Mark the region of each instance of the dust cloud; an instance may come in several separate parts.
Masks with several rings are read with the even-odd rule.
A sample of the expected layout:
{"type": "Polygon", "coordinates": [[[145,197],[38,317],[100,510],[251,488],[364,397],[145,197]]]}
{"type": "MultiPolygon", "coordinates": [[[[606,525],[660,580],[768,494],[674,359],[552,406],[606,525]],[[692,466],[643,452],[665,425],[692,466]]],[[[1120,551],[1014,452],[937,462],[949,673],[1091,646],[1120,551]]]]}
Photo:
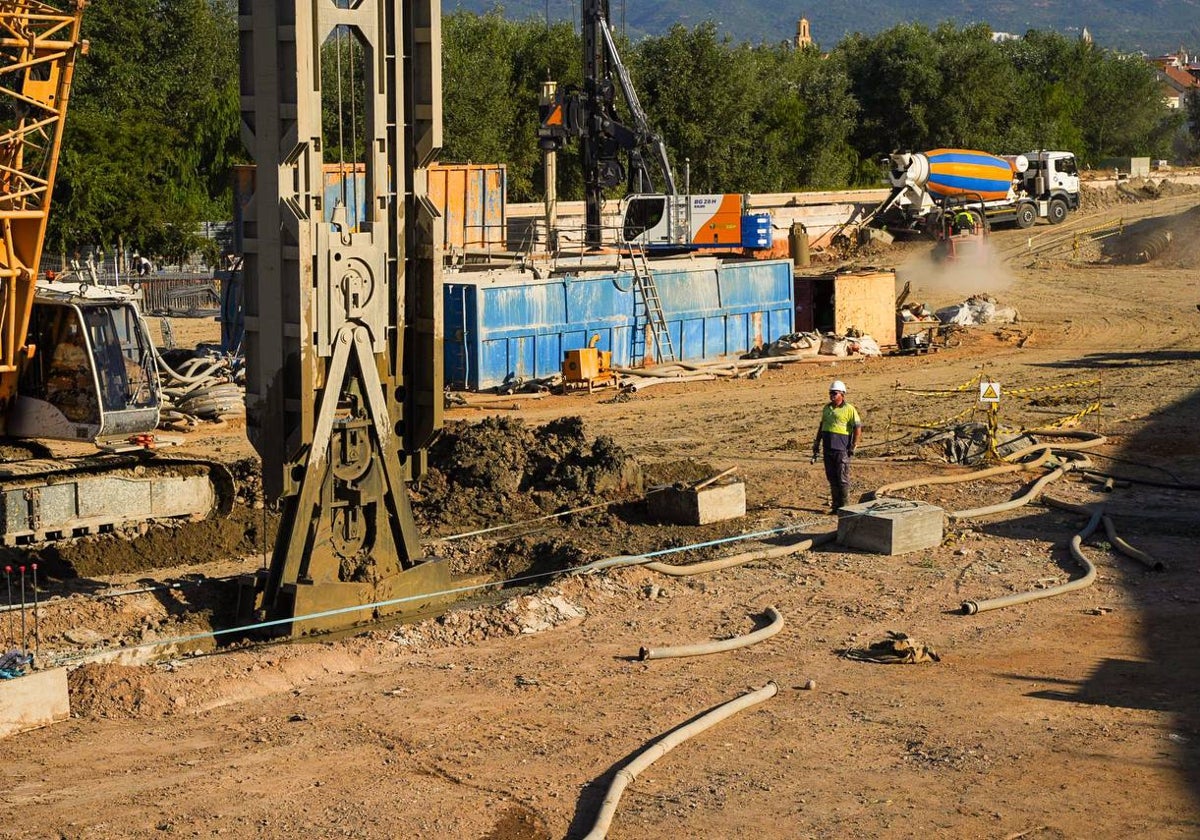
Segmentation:
{"type": "Polygon", "coordinates": [[[923,301],[934,307],[960,302],[968,296],[987,293],[994,297],[1013,286],[1015,278],[1005,266],[988,241],[984,240],[960,249],[956,259],[939,259],[935,250],[928,250],[914,256],[897,268],[897,280],[901,285],[906,282],[911,283],[912,290],[909,299],[923,301]]]}

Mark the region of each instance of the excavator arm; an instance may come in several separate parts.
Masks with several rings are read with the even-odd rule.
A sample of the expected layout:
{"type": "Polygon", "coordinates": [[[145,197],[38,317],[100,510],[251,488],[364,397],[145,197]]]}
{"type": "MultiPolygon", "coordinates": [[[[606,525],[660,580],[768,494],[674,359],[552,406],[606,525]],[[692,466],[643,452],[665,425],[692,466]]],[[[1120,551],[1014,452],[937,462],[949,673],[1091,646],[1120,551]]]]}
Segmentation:
{"type": "Polygon", "coordinates": [[[15,396],[22,362],[34,352],[26,340],[44,242],[75,61],[87,44],[79,39],[84,0],[76,0],[68,10],[36,0],[0,0],[0,145],[0,433],[4,433],[6,416],[15,396]]]}

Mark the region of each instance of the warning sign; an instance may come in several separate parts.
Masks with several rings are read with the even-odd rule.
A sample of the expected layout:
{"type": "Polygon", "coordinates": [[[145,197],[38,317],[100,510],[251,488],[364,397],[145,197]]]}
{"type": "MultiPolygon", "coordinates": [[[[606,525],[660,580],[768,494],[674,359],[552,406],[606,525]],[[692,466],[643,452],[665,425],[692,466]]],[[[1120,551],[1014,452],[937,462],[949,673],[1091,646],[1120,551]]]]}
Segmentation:
{"type": "Polygon", "coordinates": [[[999,403],[1000,399],[1000,383],[995,381],[987,381],[985,380],[980,382],[980,394],[979,401],[983,403],[999,403]]]}

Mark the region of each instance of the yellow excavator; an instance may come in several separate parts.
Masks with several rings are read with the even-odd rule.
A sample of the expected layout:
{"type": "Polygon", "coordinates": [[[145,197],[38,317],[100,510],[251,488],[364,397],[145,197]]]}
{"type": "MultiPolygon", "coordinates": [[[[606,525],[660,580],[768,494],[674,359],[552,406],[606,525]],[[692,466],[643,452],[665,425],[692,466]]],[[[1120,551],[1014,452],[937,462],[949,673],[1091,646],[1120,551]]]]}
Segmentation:
{"type": "Polygon", "coordinates": [[[35,0],[0,0],[0,248],[0,437],[7,443],[0,466],[0,545],[39,543],[122,528],[131,524],[170,518],[201,518],[230,510],[233,497],[232,480],[224,467],[209,462],[151,457],[145,446],[129,443],[157,428],[161,400],[155,352],[132,289],[86,282],[38,280],[75,60],[88,46],[79,36],[84,0],[76,0],[69,10],[35,0]],[[104,449],[74,458],[29,457],[45,448],[10,444],[41,439],[99,443],[104,449]]]}

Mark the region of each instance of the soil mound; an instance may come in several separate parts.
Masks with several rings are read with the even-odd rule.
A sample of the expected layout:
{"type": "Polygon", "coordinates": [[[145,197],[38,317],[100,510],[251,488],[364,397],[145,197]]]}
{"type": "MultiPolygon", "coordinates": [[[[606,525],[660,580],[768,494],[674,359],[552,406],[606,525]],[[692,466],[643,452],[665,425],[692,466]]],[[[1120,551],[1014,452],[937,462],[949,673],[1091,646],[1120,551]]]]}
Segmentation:
{"type": "Polygon", "coordinates": [[[1110,262],[1121,264],[1137,264],[1152,263],[1164,267],[1190,269],[1200,267],[1200,207],[1195,207],[1185,212],[1166,217],[1143,220],[1126,226],[1122,235],[1107,240],[1103,243],[1102,254],[1110,262]]]}
{"type": "Polygon", "coordinates": [[[415,489],[414,510],[417,520],[427,525],[484,526],[600,501],[634,497],[642,492],[643,480],[640,466],[607,436],[588,442],[581,417],[567,417],[533,429],[517,418],[488,418],[476,424],[461,422],[449,424],[430,451],[431,469],[415,489]]]}
{"type": "Polygon", "coordinates": [[[75,716],[120,719],[160,717],[168,713],[174,705],[168,695],[166,679],[152,667],[89,663],[78,668],[67,677],[72,711],[75,716]]]}
{"type": "Polygon", "coordinates": [[[135,572],[261,554],[273,541],[278,518],[273,516],[264,521],[263,511],[236,505],[230,515],[198,522],[158,524],[144,534],[133,539],[120,534],[105,534],[42,547],[26,554],[42,564],[49,574],[57,578],[86,577],[135,572]]]}
{"type": "Polygon", "coordinates": [[[1133,178],[1110,187],[1098,187],[1082,184],[1080,190],[1080,211],[1084,213],[1093,213],[1128,204],[1134,204],[1166,197],[1186,195],[1200,192],[1200,186],[1177,183],[1165,178],[1157,182],[1149,179],[1133,178]]]}

